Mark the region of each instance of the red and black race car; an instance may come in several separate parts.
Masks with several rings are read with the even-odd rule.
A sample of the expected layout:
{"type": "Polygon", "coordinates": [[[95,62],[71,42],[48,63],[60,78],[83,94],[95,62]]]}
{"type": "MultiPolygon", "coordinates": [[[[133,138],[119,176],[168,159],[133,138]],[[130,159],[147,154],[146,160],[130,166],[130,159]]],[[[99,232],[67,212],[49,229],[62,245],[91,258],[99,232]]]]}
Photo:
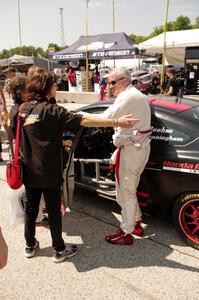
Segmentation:
{"type": "MultiPolygon", "coordinates": [[[[183,99],[183,104],[175,103],[175,99],[171,97],[161,96],[149,99],[151,108],[153,132],[151,138],[151,152],[149,160],[143,173],[140,182],[137,193],[141,207],[146,210],[154,214],[168,216],[172,217],[173,222],[179,232],[186,241],[192,246],[199,249],[199,102],[187,99],[183,99]]],[[[113,130],[109,128],[83,128],[78,134],[73,145],[74,153],[70,152],[70,163],[74,154],[75,180],[76,188],[80,188],[85,190],[94,192],[101,196],[111,199],[115,199],[115,187],[114,174],[109,170],[108,161],[115,148],[112,142],[112,138],[113,130]]],[[[106,109],[112,102],[107,101],[85,106],[82,110],[91,113],[100,113],[106,109]]],[[[66,172],[67,176],[66,185],[68,185],[68,180],[73,178],[69,167],[66,172]]]]}

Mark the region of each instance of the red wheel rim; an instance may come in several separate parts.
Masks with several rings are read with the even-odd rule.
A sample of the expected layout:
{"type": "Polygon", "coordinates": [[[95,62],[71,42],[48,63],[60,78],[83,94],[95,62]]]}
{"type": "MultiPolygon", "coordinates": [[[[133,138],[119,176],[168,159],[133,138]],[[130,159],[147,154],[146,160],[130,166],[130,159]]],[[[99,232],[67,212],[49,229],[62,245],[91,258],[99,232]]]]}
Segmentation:
{"type": "Polygon", "coordinates": [[[180,210],[179,215],[179,223],[183,232],[187,236],[189,240],[193,241],[195,243],[199,244],[199,199],[193,199],[183,205],[180,210]]]}

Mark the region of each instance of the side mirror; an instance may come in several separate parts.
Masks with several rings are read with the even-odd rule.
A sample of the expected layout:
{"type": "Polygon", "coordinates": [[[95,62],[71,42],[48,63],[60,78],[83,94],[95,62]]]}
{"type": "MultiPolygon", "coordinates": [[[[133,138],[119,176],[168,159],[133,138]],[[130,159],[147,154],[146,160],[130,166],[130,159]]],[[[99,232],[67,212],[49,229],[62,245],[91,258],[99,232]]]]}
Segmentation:
{"type": "Polygon", "coordinates": [[[132,82],[132,85],[136,85],[138,82],[138,80],[136,79],[134,79],[130,82],[132,82]]]}

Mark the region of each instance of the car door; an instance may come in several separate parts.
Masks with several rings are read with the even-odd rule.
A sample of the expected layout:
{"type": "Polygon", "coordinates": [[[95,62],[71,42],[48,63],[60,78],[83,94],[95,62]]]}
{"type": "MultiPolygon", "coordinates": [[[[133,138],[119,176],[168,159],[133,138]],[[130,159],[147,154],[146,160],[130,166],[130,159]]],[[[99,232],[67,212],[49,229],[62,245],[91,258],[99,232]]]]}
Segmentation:
{"type": "Polygon", "coordinates": [[[81,129],[75,134],[69,131],[65,131],[63,134],[63,190],[65,206],[68,207],[72,203],[74,190],[75,186],[74,162],[74,152],[79,139],[83,130],[83,128],[79,128],[81,129]]]}
{"type": "Polygon", "coordinates": [[[149,160],[143,173],[141,179],[138,189],[148,195],[148,199],[145,200],[154,206],[164,207],[165,214],[170,206],[172,200],[190,185],[187,174],[180,172],[180,168],[175,170],[173,167],[178,166],[183,162],[183,157],[182,153],[186,153],[187,146],[191,143],[194,138],[192,135],[192,130],[188,129],[185,120],[181,120],[178,116],[179,115],[161,111],[152,114],[152,122],[153,130],[151,144],[151,152],[149,160]]]}
{"type": "MultiPolygon", "coordinates": [[[[73,194],[75,183],[83,186],[87,186],[87,189],[98,189],[101,184],[103,183],[101,179],[101,173],[105,174],[104,178],[107,179],[106,175],[109,176],[109,170],[107,161],[115,149],[112,140],[113,128],[87,128],[85,127],[80,129],[76,136],[72,137],[73,141],[72,147],[65,150],[68,151],[68,158],[65,170],[64,171],[64,194],[66,205],[70,205],[72,202],[73,194]]],[[[93,113],[98,114],[102,113],[107,107],[96,107],[83,110],[89,113],[93,113]]],[[[65,132],[65,139],[70,138],[71,132],[65,132]]]]}

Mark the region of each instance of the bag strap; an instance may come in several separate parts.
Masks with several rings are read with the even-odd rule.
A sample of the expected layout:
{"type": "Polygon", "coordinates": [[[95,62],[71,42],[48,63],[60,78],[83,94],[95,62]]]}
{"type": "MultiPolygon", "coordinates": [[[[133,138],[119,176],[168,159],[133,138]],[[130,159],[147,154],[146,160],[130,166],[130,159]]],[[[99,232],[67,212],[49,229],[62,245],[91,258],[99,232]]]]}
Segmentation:
{"type": "Polygon", "coordinates": [[[19,147],[20,131],[20,118],[19,113],[21,112],[22,106],[24,104],[21,104],[19,108],[17,120],[17,126],[16,133],[15,144],[14,159],[14,163],[17,162],[19,155],[19,147]]]}

